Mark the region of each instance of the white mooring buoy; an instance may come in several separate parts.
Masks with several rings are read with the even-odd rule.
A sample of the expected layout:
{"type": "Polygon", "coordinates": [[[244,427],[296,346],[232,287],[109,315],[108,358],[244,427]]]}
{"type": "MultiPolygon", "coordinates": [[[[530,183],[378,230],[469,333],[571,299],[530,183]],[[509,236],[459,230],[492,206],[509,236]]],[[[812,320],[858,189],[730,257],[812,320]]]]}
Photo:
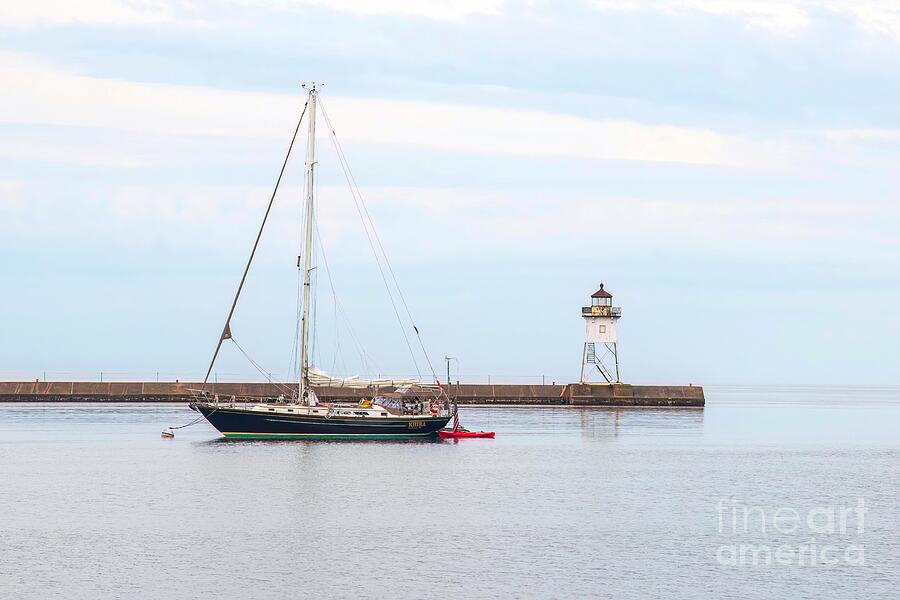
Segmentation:
{"type": "Polygon", "coordinates": [[[166,427],[161,433],[161,438],[165,439],[174,438],[175,436],[174,432],[173,432],[171,427],[166,427]]]}

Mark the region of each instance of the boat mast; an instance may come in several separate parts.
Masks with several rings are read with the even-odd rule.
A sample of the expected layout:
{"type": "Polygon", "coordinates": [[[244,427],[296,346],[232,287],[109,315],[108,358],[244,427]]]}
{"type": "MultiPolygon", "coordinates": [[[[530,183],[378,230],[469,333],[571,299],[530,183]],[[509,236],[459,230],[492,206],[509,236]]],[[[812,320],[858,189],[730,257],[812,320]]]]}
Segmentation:
{"type": "Polygon", "coordinates": [[[308,344],[311,288],[310,276],[312,267],[311,258],[313,245],[314,217],[314,197],[315,133],[315,124],[317,91],[314,83],[309,90],[308,103],[309,118],[308,125],[308,137],[306,169],[305,243],[303,257],[303,287],[300,366],[299,391],[298,402],[303,403],[309,392],[309,382],[308,378],[309,368],[308,344]]]}

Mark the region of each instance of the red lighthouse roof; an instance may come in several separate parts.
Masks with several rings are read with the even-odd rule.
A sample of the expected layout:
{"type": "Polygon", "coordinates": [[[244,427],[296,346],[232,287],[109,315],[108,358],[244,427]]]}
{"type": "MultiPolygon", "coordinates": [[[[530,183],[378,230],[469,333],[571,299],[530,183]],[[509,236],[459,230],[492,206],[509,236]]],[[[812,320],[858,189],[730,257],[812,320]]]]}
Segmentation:
{"type": "Polygon", "coordinates": [[[590,296],[593,298],[612,298],[612,295],[604,289],[604,285],[602,282],[599,289],[590,296]]]}

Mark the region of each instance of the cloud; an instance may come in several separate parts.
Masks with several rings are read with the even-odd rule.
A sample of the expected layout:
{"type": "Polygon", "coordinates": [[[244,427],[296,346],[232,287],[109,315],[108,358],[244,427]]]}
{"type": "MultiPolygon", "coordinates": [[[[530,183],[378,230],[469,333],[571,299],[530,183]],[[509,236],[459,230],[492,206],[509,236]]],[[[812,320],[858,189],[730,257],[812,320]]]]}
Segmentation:
{"type": "Polygon", "coordinates": [[[131,168],[148,166],[154,162],[151,158],[136,151],[134,143],[126,144],[92,139],[84,140],[76,140],[59,133],[55,135],[46,133],[19,132],[0,135],[0,158],[18,161],[40,161],[89,167],[131,168]]]}
{"type": "Polygon", "coordinates": [[[829,146],[836,160],[840,160],[845,166],[856,165],[872,170],[879,169],[895,178],[897,160],[900,155],[900,129],[892,128],[841,128],[824,130],[820,136],[829,146]]]}
{"type": "MultiPolygon", "coordinates": [[[[341,13],[363,16],[384,15],[410,16],[436,20],[458,21],[473,15],[502,16],[508,2],[504,0],[304,0],[219,0],[199,5],[188,0],[82,0],[75,2],[60,0],[35,0],[31,2],[0,4],[0,25],[19,28],[79,24],[94,24],[110,26],[200,25],[212,26],[239,12],[261,15],[288,15],[314,6],[341,13]]],[[[891,0],[869,0],[865,2],[848,2],[844,0],[586,0],[588,4],[602,11],[627,12],[645,11],[674,16],[695,13],[739,19],[750,27],[788,33],[806,29],[822,12],[849,16],[863,31],[900,37],[900,7],[891,0]]],[[[540,2],[527,2],[524,10],[534,9],[540,2]]],[[[543,2],[544,7],[556,8],[555,3],[543,2]]],[[[514,10],[523,10],[523,5],[517,4],[514,10]]]]}
{"type": "Polygon", "coordinates": [[[133,170],[191,166],[208,169],[237,165],[255,169],[259,164],[272,166],[273,157],[284,150],[280,147],[275,148],[269,140],[241,140],[235,143],[223,143],[220,137],[176,134],[171,132],[155,133],[143,131],[138,135],[128,131],[61,125],[38,125],[8,124],[0,127],[0,157],[11,164],[46,163],[49,168],[59,165],[70,165],[89,168],[129,169],[133,170]]]}
{"type": "Polygon", "coordinates": [[[0,210],[20,210],[23,206],[23,191],[25,187],[25,183],[21,180],[9,179],[0,179],[0,210]]]}
{"type": "Polygon", "coordinates": [[[145,2],[124,0],[79,0],[75,2],[64,0],[34,0],[29,2],[8,2],[0,3],[0,23],[4,27],[27,27],[85,23],[107,25],[145,25],[174,22],[176,2],[156,1],[145,2]]]}
{"type": "Polygon", "coordinates": [[[118,219],[144,221],[157,221],[166,225],[177,223],[198,223],[202,221],[227,215],[238,221],[243,221],[257,213],[261,217],[264,207],[267,190],[260,187],[195,185],[132,185],[112,185],[106,198],[110,213],[118,219]]]}
{"type": "Polygon", "coordinates": [[[337,98],[326,102],[326,107],[333,106],[344,137],[358,141],[411,146],[459,152],[530,157],[563,157],[602,160],[632,160],[746,167],[770,167],[795,160],[799,149],[778,141],[757,141],[719,133],[709,129],[646,124],[625,120],[605,120],[532,110],[513,110],[460,105],[337,98]]]}
{"type": "MultiPolygon", "coordinates": [[[[368,0],[293,0],[295,1],[278,2],[277,5],[301,5],[306,4],[322,6],[337,11],[363,15],[391,14],[419,16],[434,19],[444,19],[457,20],[472,14],[498,14],[505,0],[383,0],[376,1],[368,0]]],[[[264,5],[272,5],[277,3],[262,1],[253,4],[264,5]]]]}
{"type": "Polygon", "coordinates": [[[865,142],[869,141],[878,142],[900,142],[900,129],[882,128],[851,128],[847,129],[833,129],[827,130],[822,134],[827,140],[835,142],[865,142]]]}
{"type": "Polygon", "coordinates": [[[830,14],[849,17],[861,31],[871,34],[884,34],[900,39],[900,8],[894,0],[869,0],[865,2],[848,2],[844,0],[627,0],[593,0],[592,5],[601,11],[630,12],[653,12],[671,15],[698,13],[736,19],[744,23],[749,27],[790,34],[804,30],[823,14],[830,14]]]}
{"type": "MultiPolygon", "coordinates": [[[[368,144],[397,146],[473,154],[536,157],[564,157],[599,160],[653,161],[740,167],[768,167],[784,165],[797,158],[802,149],[777,140],[756,140],[720,133],[710,129],[641,123],[627,120],[596,119],[536,110],[490,108],[473,105],[336,96],[324,97],[324,104],[333,114],[335,126],[343,139],[368,144]]],[[[157,135],[239,137],[283,140],[299,113],[303,97],[294,96],[98,78],[51,67],[18,54],[1,54],[0,81],[6,91],[0,110],[0,122],[88,127],[157,135]]]]}
{"type": "MultiPolygon", "coordinates": [[[[828,244],[832,250],[846,252],[845,242],[851,242],[855,249],[870,248],[887,241],[897,245],[900,237],[892,234],[873,239],[870,224],[874,222],[886,223],[900,218],[899,210],[873,201],[792,197],[723,197],[707,199],[674,199],[663,196],[635,197],[569,192],[562,196],[551,191],[515,192],[419,187],[395,187],[365,186],[361,191],[381,228],[392,228],[390,238],[403,235],[412,224],[428,224],[427,230],[441,233],[415,242],[421,245],[414,254],[428,252],[436,257],[448,253],[448,245],[454,246],[454,252],[483,253],[486,247],[506,247],[518,253],[582,253],[600,237],[607,244],[661,243],[682,246],[713,243],[720,249],[749,244],[757,252],[763,252],[761,244],[781,249],[807,247],[822,253],[822,244],[828,244]]],[[[319,213],[330,222],[343,226],[356,219],[350,210],[347,190],[330,186],[322,191],[319,213]]]]}
{"type": "Polygon", "coordinates": [[[839,12],[843,11],[853,16],[860,28],[869,33],[888,36],[900,41],[900,6],[893,0],[881,1],[867,2],[828,2],[832,9],[839,12]]]}
{"type": "Polygon", "coordinates": [[[173,25],[211,26],[234,10],[248,10],[254,13],[285,14],[307,7],[316,6],[339,12],[360,15],[405,15],[437,20],[459,20],[471,15],[493,15],[500,11],[505,0],[382,0],[378,1],[356,0],[221,0],[202,3],[205,15],[199,17],[201,5],[185,0],[80,0],[76,2],[61,0],[33,0],[29,2],[14,2],[0,3],[0,27],[26,28],[78,24],[92,24],[108,26],[134,26],[173,25]]]}
{"type": "Polygon", "coordinates": [[[749,1],[745,0],[629,0],[622,1],[609,0],[593,0],[592,6],[603,11],[626,12],[638,12],[649,11],[671,15],[690,13],[703,13],[712,15],[738,18],[753,27],[787,32],[805,28],[810,24],[810,17],[800,2],[760,0],[749,1]]]}
{"type": "Polygon", "coordinates": [[[148,83],[92,77],[53,67],[19,54],[1,53],[0,58],[0,82],[5,90],[4,101],[0,106],[0,121],[11,123],[24,123],[88,127],[155,134],[251,137],[273,137],[287,128],[290,119],[300,112],[301,98],[232,91],[222,91],[209,88],[148,83]]]}
{"type": "MultiPolygon", "coordinates": [[[[563,196],[551,190],[499,191],[439,187],[363,186],[359,189],[384,238],[407,238],[410,231],[423,228],[452,236],[464,246],[474,242],[473,250],[481,252],[484,243],[512,244],[521,248],[532,247],[537,240],[577,246],[595,239],[599,227],[603,227],[603,240],[678,239],[683,243],[701,240],[720,242],[769,242],[791,245],[816,241],[831,242],[872,236],[862,221],[900,218],[897,205],[852,199],[728,197],[699,199],[593,194],[583,191],[567,191],[563,196]]],[[[174,227],[200,231],[209,223],[211,232],[223,227],[231,234],[243,231],[247,238],[237,241],[249,244],[253,230],[264,211],[271,189],[267,186],[253,186],[151,183],[99,185],[91,195],[83,198],[77,190],[67,201],[68,210],[89,212],[101,220],[113,219],[122,225],[129,223],[165,234],[174,227]]],[[[344,185],[321,185],[318,190],[318,219],[329,244],[352,237],[365,244],[363,231],[348,188],[344,185]]],[[[267,237],[279,240],[278,245],[296,246],[302,197],[296,181],[278,194],[267,237]]],[[[44,205],[57,196],[47,184],[0,179],[0,202],[19,207],[37,220],[48,217],[44,205]],[[28,205],[21,204],[22,197],[45,199],[28,205]]]]}

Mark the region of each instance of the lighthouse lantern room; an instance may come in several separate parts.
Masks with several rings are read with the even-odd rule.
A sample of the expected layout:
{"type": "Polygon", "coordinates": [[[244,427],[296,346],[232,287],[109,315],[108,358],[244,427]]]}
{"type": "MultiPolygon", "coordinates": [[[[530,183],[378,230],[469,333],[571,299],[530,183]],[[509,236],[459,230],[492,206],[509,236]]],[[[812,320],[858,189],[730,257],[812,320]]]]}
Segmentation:
{"type": "Polygon", "coordinates": [[[621,308],[612,306],[612,296],[601,283],[599,289],[591,295],[591,305],[582,307],[582,314],[586,324],[586,331],[581,370],[581,383],[621,383],[617,343],[617,322],[621,315],[621,308]]]}

